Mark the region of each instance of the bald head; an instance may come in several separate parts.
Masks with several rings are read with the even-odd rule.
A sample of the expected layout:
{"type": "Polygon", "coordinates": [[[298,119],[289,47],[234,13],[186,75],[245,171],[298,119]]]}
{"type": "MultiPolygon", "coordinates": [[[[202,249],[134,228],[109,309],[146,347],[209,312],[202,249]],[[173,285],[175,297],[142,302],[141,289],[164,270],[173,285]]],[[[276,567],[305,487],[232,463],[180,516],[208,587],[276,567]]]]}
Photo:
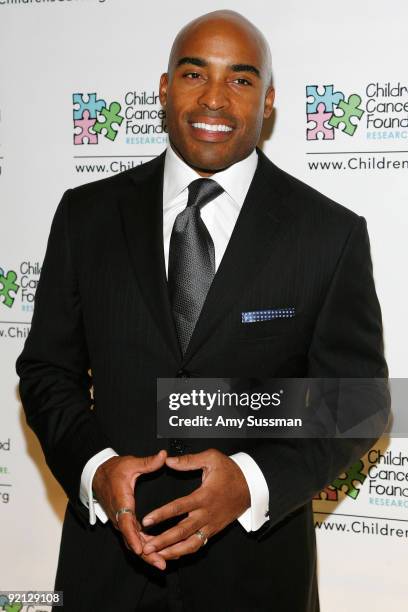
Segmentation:
{"type": "Polygon", "coordinates": [[[168,65],[168,71],[170,79],[181,55],[181,52],[187,41],[197,36],[224,37],[231,35],[238,35],[242,41],[242,46],[245,50],[245,45],[249,43],[256,46],[259,52],[260,62],[259,70],[267,88],[272,85],[272,62],[270,48],[266,38],[256,26],[239,13],[231,10],[217,10],[203,15],[186,24],[178,33],[173,43],[170,53],[168,65]]]}
{"type": "Polygon", "coordinates": [[[271,84],[271,59],[269,47],[263,35],[252,23],[236,12],[223,10],[204,15],[187,24],[178,34],[171,49],[168,71],[160,76],[160,100],[166,111],[166,123],[172,148],[179,156],[202,176],[209,176],[247,157],[254,149],[260,137],[263,121],[271,116],[273,110],[274,90],[271,84]]]}

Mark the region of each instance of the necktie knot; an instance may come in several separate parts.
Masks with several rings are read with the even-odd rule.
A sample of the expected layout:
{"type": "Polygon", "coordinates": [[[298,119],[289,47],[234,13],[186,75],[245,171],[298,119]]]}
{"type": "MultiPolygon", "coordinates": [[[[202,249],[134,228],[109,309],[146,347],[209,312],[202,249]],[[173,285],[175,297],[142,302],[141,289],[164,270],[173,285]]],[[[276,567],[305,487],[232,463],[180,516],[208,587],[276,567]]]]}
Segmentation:
{"type": "Polygon", "coordinates": [[[224,190],[216,181],[206,178],[200,178],[191,182],[188,187],[189,194],[188,198],[187,207],[194,207],[199,209],[220,195],[224,190]]]}

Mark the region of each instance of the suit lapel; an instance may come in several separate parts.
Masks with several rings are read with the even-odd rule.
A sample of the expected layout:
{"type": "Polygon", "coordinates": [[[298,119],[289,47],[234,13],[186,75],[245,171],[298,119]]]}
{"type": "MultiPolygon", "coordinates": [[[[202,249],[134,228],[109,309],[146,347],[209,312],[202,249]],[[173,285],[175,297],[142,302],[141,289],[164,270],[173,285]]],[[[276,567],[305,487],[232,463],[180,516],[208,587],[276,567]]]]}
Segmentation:
{"type": "Polygon", "coordinates": [[[141,168],[138,173],[128,174],[133,182],[132,189],[128,189],[119,202],[123,226],[132,265],[139,288],[150,311],[159,329],[175,358],[180,361],[181,353],[174,324],[168,292],[163,247],[163,209],[162,204],[164,163],[165,152],[141,168]]]}
{"type": "MultiPolygon", "coordinates": [[[[293,215],[291,208],[287,206],[286,193],[287,188],[276,168],[262,152],[258,149],[258,165],[252,182],[236,223],[227,247],[208,294],[182,363],[186,364],[214,330],[224,316],[272,255],[277,250],[286,233],[293,215]]],[[[121,197],[119,205],[130,258],[138,285],[146,303],[159,329],[175,358],[179,363],[182,356],[176,333],[168,291],[163,248],[163,212],[162,207],[163,177],[165,152],[140,169],[138,173],[129,174],[133,184],[121,197]]]]}
{"type": "Polygon", "coordinates": [[[258,165],[252,182],[241,210],[226,250],[215,276],[182,363],[186,364],[215,328],[220,321],[254,278],[283,240],[293,214],[290,208],[286,205],[286,188],[274,164],[258,149],[258,165]]]}

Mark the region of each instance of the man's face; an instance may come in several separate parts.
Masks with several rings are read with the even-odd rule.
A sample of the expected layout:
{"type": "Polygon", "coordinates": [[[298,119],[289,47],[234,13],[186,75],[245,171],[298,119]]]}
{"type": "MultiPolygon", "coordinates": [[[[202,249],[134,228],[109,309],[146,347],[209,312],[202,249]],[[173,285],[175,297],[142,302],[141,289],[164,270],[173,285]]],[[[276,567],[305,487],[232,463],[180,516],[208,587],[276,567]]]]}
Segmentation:
{"type": "Polygon", "coordinates": [[[270,116],[273,108],[274,90],[269,85],[269,76],[262,47],[256,39],[243,29],[226,22],[211,22],[194,28],[182,37],[172,56],[169,74],[163,74],[160,83],[160,100],[166,110],[168,131],[171,144],[176,153],[203,176],[208,176],[247,157],[257,144],[264,119],[270,116]]]}

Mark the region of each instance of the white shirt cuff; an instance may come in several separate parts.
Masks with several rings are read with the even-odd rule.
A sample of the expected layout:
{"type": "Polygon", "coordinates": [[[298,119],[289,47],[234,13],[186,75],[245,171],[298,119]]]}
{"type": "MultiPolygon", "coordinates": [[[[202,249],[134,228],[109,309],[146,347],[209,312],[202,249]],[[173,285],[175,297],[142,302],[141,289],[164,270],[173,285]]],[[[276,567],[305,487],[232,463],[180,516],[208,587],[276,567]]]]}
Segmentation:
{"type": "Polygon", "coordinates": [[[269,489],[262,471],[254,459],[248,454],[243,452],[239,452],[229,456],[241,469],[247,482],[250,493],[251,502],[251,506],[242,514],[237,519],[246,531],[256,531],[268,520],[269,502],[269,489]]]}
{"type": "Polygon", "coordinates": [[[91,525],[95,525],[97,516],[104,524],[108,521],[108,517],[102,507],[94,497],[92,488],[93,478],[96,471],[99,466],[100,465],[110,458],[119,455],[111,448],[106,448],[101,451],[89,459],[84,468],[81,475],[80,488],[79,496],[81,501],[89,510],[89,521],[91,525]]]}

